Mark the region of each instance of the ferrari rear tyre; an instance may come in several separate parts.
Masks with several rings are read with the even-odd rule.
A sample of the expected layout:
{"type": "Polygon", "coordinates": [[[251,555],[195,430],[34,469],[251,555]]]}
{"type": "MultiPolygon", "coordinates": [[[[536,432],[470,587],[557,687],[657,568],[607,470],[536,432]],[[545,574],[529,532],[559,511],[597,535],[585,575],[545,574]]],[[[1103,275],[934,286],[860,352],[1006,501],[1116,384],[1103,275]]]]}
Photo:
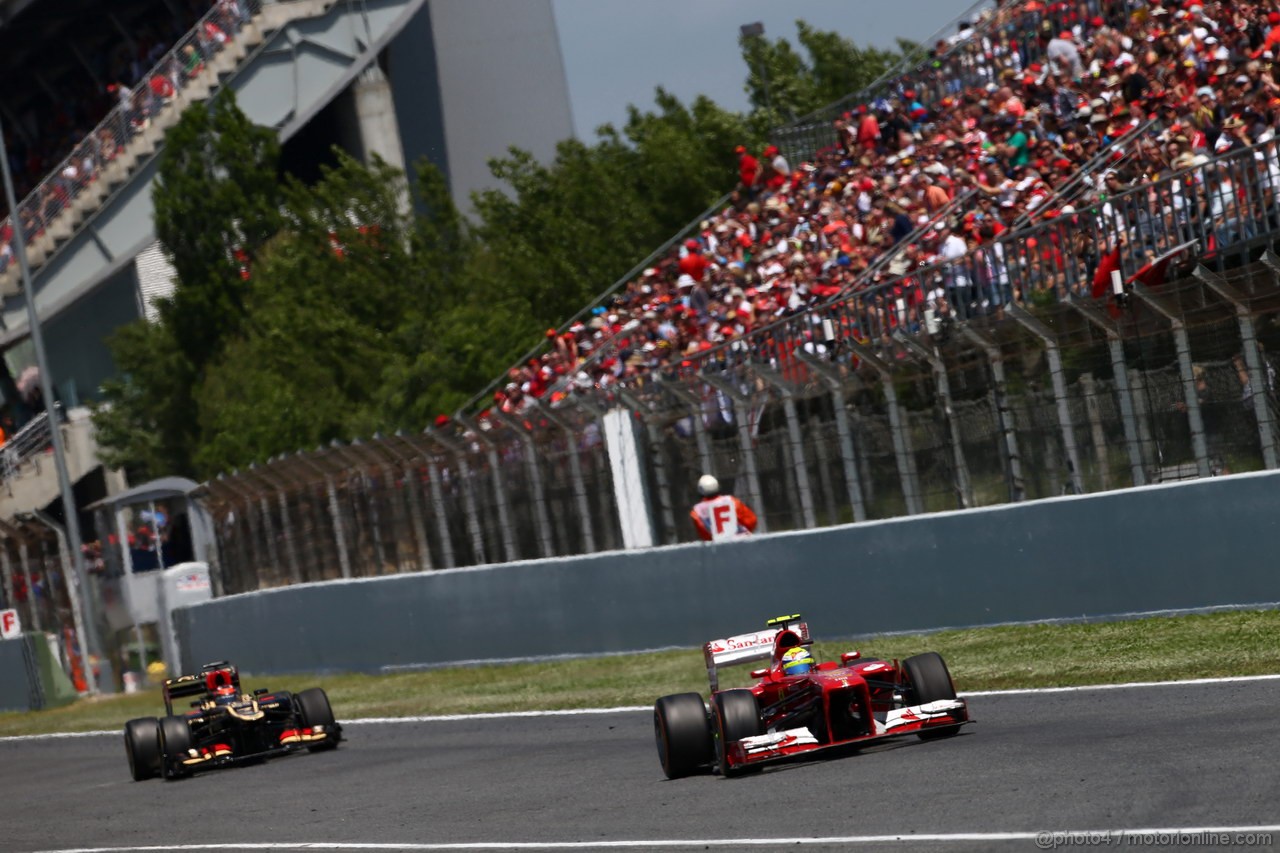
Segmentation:
{"type": "Polygon", "coordinates": [[[712,714],[716,737],[716,758],[721,775],[727,777],[744,772],[743,768],[732,768],[728,763],[727,744],[765,733],[756,696],[748,689],[733,689],[714,694],[712,698],[712,714]]]}
{"type": "Polygon", "coordinates": [[[329,736],[323,741],[307,747],[309,752],[317,752],[336,748],[340,737],[335,718],[325,691],[321,688],[310,688],[299,692],[295,696],[300,718],[304,727],[311,728],[322,727],[329,736]]]}
{"type": "MultiPolygon", "coordinates": [[[[911,686],[912,703],[918,705],[940,700],[952,700],[956,698],[956,693],[948,670],[941,656],[935,652],[929,652],[908,658],[901,663],[911,686]]],[[[918,732],[918,737],[923,740],[942,738],[952,736],[958,733],[959,725],[918,732]]]]}
{"type": "Polygon", "coordinates": [[[697,772],[711,763],[714,751],[712,735],[707,709],[700,695],[696,693],[685,693],[662,697],[655,703],[654,714],[655,739],[663,771],[669,779],[681,778],[697,772]]]}
{"type": "Polygon", "coordinates": [[[190,773],[182,761],[190,756],[190,751],[193,747],[193,740],[189,725],[183,717],[175,716],[167,716],[159,719],[160,743],[163,756],[164,774],[167,778],[180,778],[190,773]]]}
{"type": "Polygon", "coordinates": [[[126,723],[124,733],[125,746],[132,778],[136,781],[142,781],[159,775],[163,769],[163,754],[161,746],[159,721],[155,718],[137,718],[126,723]]]}

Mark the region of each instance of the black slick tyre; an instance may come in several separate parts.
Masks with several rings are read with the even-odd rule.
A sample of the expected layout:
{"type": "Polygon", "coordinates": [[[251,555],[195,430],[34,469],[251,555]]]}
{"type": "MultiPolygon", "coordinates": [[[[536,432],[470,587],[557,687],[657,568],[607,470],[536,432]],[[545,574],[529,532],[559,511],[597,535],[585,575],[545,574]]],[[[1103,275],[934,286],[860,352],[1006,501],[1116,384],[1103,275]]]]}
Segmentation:
{"type": "Polygon", "coordinates": [[[322,688],[308,688],[294,695],[300,719],[304,727],[311,728],[322,727],[327,734],[326,740],[307,746],[308,751],[315,752],[335,749],[340,739],[340,733],[326,693],[322,688]]]}
{"type": "Polygon", "coordinates": [[[756,696],[748,689],[733,689],[714,694],[712,698],[712,715],[716,738],[716,758],[718,768],[722,776],[727,777],[746,772],[743,768],[729,767],[727,744],[765,733],[756,696]]]}
{"type": "Polygon", "coordinates": [[[163,754],[161,746],[159,722],[155,717],[133,719],[126,723],[124,731],[125,746],[131,774],[134,781],[142,781],[159,776],[163,769],[163,754]]]}
{"type": "Polygon", "coordinates": [[[663,770],[668,779],[676,779],[696,773],[711,762],[713,755],[713,744],[711,728],[706,707],[700,695],[696,693],[685,693],[661,697],[654,705],[654,729],[656,745],[663,770]]]}
{"type": "MultiPolygon", "coordinates": [[[[955,700],[956,693],[949,671],[941,656],[935,652],[928,652],[908,658],[901,663],[911,687],[912,704],[918,705],[941,700],[955,700]]],[[[918,738],[926,740],[949,737],[958,733],[959,725],[918,732],[918,738]]]]}
{"type": "Polygon", "coordinates": [[[182,762],[190,756],[190,750],[194,747],[190,728],[186,720],[178,716],[167,716],[159,719],[160,739],[165,777],[170,779],[185,777],[190,772],[182,762]]]}

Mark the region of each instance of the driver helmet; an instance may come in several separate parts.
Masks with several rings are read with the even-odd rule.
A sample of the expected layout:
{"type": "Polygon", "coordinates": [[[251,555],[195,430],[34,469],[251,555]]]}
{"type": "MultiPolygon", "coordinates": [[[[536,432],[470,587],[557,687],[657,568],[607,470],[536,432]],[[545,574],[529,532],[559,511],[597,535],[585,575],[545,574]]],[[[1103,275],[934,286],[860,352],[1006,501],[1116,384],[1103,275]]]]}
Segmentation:
{"type": "Polygon", "coordinates": [[[206,685],[210,693],[219,698],[236,696],[236,688],[232,674],[229,669],[219,669],[209,672],[206,676],[206,685]]]}
{"type": "Polygon", "coordinates": [[[782,654],[781,663],[783,674],[787,676],[801,675],[809,673],[815,664],[814,658],[806,647],[793,647],[782,654]]]}
{"type": "Polygon", "coordinates": [[[697,488],[700,495],[704,497],[711,497],[720,493],[720,486],[717,478],[709,474],[705,474],[698,479],[697,488]]]}

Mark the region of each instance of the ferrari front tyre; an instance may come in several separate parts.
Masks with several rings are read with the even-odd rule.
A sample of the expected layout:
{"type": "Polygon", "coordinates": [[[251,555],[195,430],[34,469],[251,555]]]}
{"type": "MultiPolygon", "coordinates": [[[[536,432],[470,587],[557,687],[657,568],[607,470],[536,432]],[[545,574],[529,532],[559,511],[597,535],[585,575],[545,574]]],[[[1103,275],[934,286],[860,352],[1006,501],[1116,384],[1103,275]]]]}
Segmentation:
{"type": "Polygon", "coordinates": [[[166,778],[179,778],[188,774],[187,766],[182,763],[188,758],[193,747],[193,740],[190,727],[184,717],[174,716],[167,716],[159,719],[160,741],[166,778]]]}
{"type": "MultiPolygon", "coordinates": [[[[935,652],[929,652],[908,658],[901,663],[911,688],[912,704],[920,705],[939,700],[955,700],[956,692],[950,674],[941,656],[935,652]]],[[[947,737],[957,734],[959,730],[959,725],[926,730],[918,732],[918,737],[923,740],[947,737]]]]}
{"type": "Polygon", "coordinates": [[[155,718],[138,718],[127,722],[124,731],[125,746],[132,778],[137,782],[152,778],[160,774],[163,768],[163,755],[161,746],[159,721],[155,718]]]}
{"type": "Polygon", "coordinates": [[[294,695],[302,725],[307,728],[321,727],[328,734],[324,741],[307,746],[309,751],[314,752],[336,748],[340,737],[335,718],[325,691],[321,688],[308,688],[294,695]]]}
{"type": "Polygon", "coordinates": [[[716,738],[716,755],[718,767],[722,776],[727,777],[743,772],[743,768],[731,767],[728,760],[728,745],[745,738],[764,734],[764,728],[756,696],[748,689],[734,689],[712,694],[712,714],[716,738]]]}
{"type": "Polygon", "coordinates": [[[661,697],[654,705],[654,732],[661,765],[667,778],[674,779],[690,775],[711,763],[714,749],[710,724],[706,707],[700,695],[696,693],[685,693],[661,697]]]}

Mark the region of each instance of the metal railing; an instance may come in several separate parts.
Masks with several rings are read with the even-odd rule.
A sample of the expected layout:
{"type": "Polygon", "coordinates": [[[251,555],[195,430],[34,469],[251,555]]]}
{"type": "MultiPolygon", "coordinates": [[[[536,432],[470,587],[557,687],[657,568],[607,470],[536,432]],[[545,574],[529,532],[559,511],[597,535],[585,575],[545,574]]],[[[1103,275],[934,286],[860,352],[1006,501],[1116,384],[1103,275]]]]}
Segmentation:
{"type": "MultiPolygon", "coordinates": [[[[52,447],[52,438],[48,412],[41,411],[25,424],[0,447],[0,478],[7,482],[11,481],[18,473],[24,463],[38,454],[42,454],[52,447]]],[[[61,404],[55,402],[55,412],[61,421],[63,411],[61,404]]]]}
{"type": "Polygon", "coordinates": [[[205,497],[219,522],[220,574],[227,593],[286,583],[590,552],[621,545],[618,485],[641,487],[657,543],[688,541],[694,534],[685,520],[698,475],[709,470],[758,510],[766,530],[793,529],[1280,466],[1276,366],[1268,353],[1280,347],[1280,259],[1266,252],[1280,231],[1272,174],[1280,167],[1274,142],[1237,151],[1101,201],[1096,206],[1007,235],[964,256],[841,298],[633,382],[567,398],[556,410],[532,407],[514,416],[297,454],[209,482],[205,497]],[[621,453],[605,439],[603,412],[621,407],[637,433],[637,454],[621,453]],[[1160,264],[1179,251],[1200,257],[1196,272],[1165,281],[1160,264]],[[1093,280],[1107,255],[1127,284],[1118,300],[1106,280],[1095,298],[1093,280]]]}
{"type": "MultiPolygon", "coordinates": [[[[56,231],[65,212],[87,190],[101,180],[114,162],[124,157],[131,142],[146,131],[159,115],[174,103],[180,108],[185,103],[184,93],[203,72],[207,64],[232,42],[250,19],[260,11],[262,0],[219,0],[182,39],[130,88],[118,89],[119,102],[102,120],[18,205],[19,220],[28,245],[33,245],[51,231],[56,231]]],[[[0,273],[5,272],[14,257],[10,245],[13,233],[11,213],[0,226],[0,234],[5,235],[0,246],[0,273]]]]}

